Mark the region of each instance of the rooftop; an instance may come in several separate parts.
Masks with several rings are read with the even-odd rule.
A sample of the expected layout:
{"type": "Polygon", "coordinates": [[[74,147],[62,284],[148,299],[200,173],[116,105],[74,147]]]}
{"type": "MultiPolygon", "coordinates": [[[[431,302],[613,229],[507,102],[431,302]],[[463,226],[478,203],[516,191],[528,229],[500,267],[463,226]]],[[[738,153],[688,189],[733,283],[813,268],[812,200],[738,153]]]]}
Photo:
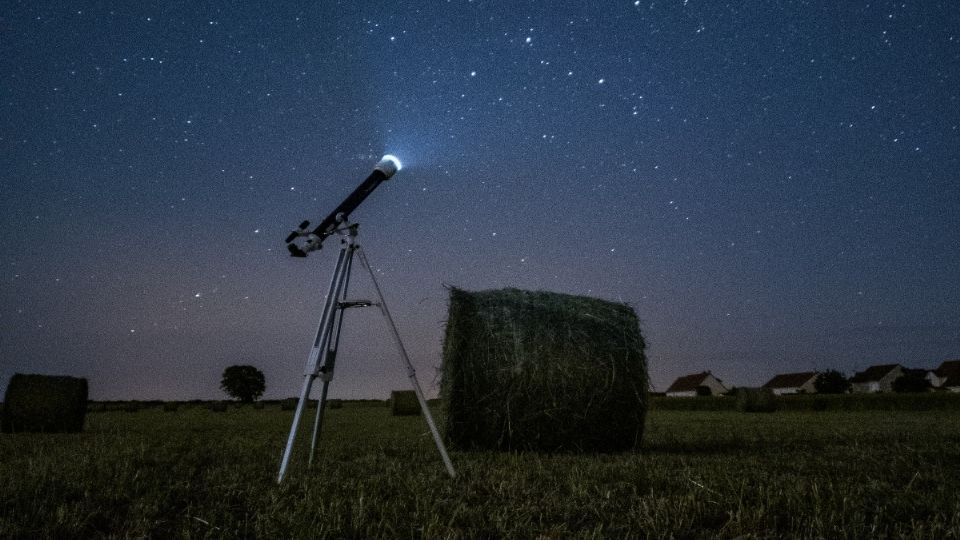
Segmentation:
{"type": "Polygon", "coordinates": [[[818,375],[818,372],[802,372],[798,373],[779,374],[775,376],[762,387],[766,388],[790,388],[799,387],[805,384],[818,375]]]}

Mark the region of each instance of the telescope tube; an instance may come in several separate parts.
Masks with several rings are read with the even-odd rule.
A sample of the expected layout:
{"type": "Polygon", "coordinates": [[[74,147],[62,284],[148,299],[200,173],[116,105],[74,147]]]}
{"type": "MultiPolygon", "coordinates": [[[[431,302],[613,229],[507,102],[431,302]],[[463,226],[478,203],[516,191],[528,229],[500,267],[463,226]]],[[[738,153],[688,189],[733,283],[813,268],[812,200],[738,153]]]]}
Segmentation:
{"type": "Polygon", "coordinates": [[[338,216],[342,214],[342,218],[347,218],[382,182],[391,178],[402,166],[398,158],[388,154],[381,159],[375,167],[373,172],[312,231],[313,234],[323,238],[332,234],[339,222],[338,216]]]}

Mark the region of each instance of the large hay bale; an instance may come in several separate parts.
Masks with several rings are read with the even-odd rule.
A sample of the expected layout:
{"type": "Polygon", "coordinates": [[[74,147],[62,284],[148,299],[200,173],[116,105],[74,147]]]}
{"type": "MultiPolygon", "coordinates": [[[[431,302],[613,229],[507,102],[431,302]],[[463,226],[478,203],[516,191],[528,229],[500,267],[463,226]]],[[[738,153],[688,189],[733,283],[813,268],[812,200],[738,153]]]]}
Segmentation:
{"type": "Polygon", "coordinates": [[[1,430],[6,433],[21,432],[82,432],[87,407],[88,387],[87,379],[64,376],[55,376],[19,374],[13,375],[6,389],[1,430]]]}
{"type": "Polygon", "coordinates": [[[738,410],[742,412],[774,412],[777,408],[776,398],[771,389],[767,388],[737,388],[736,395],[738,410]]]}
{"type": "Polygon", "coordinates": [[[390,400],[391,414],[394,416],[411,416],[421,414],[420,406],[415,392],[411,390],[406,390],[402,391],[392,391],[390,400]]]}
{"type": "Polygon", "coordinates": [[[617,451],[638,448],[642,436],[647,406],[648,382],[643,340],[635,312],[627,305],[586,297],[511,289],[471,292],[453,288],[451,293],[444,345],[441,394],[446,403],[445,437],[452,446],[463,449],[533,450],[554,451],[617,451]]]}

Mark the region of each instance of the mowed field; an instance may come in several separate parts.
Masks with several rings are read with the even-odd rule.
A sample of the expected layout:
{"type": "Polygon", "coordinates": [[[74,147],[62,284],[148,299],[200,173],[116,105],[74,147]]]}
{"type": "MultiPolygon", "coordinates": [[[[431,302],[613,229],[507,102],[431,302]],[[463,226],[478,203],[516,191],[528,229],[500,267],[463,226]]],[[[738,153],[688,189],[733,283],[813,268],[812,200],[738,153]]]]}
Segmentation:
{"type": "Polygon", "coordinates": [[[318,462],[308,470],[303,445],[283,486],[275,485],[277,467],[292,413],[272,406],[262,410],[232,407],[225,413],[181,406],[175,413],[157,409],[88,413],[86,433],[76,435],[0,434],[0,537],[91,537],[437,538],[774,537],[876,538],[881,537],[960,538],[960,411],[777,412],[770,414],[748,414],[731,411],[651,411],[641,452],[609,455],[549,455],[530,453],[452,452],[459,478],[448,479],[421,417],[391,417],[388,408],[348,405],[329,411],[318,462]]]}

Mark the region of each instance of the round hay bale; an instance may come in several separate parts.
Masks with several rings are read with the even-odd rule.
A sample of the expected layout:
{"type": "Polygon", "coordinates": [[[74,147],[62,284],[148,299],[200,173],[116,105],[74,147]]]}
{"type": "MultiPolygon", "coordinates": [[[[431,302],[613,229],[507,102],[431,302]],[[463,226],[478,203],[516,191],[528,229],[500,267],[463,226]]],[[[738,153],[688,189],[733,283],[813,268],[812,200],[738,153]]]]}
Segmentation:
{"type": "Polygon", "coordinates": [[[402,391],[392,391],[390,401],[391,414],[394,416],[411,416],[421,414],[420,406],[415,392],[411,390],[406,390],[402,391]]]}
{"type": "Polygon", "coordinates": [[[627,305],[587,297],[509,289],[470,293],[456,288],[451,290],[444,344],[441,393],[446,405],[445,436],[452,447],[466,449],[566,451],[620,451],[638,448],[642,437],[647,406],[648,382],[643,340],[635,312],[627,305]]]}
{"type": "Polygon", "coordinates": [[[777,408],[776,398],[771,389],[767,388],[738,388],[736,393],[737,405],[737,409],[742,412],[752,413],[757,412],[774,412],[777,408]]]}
{"type": "Polygon", "coordinates": [[[23,432],[44,432],[49,433],[82,432],[87,408],[88,384],[86,379],[66,376],[50,376],[17,373],[13,375],[6,390],[2,420],[2,431],[6,433],[23,432]]]}

